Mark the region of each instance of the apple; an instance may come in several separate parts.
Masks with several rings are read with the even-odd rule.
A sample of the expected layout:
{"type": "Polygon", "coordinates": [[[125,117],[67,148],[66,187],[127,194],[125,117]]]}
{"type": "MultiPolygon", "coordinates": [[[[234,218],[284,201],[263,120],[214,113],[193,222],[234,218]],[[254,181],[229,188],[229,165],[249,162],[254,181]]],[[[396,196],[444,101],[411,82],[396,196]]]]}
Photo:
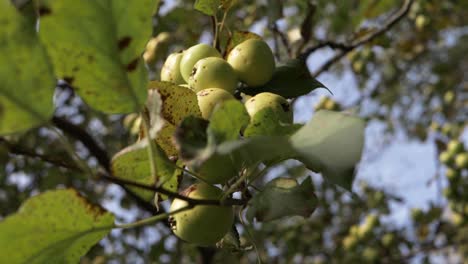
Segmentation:
{"type": "Polygon", "coordinates": [[[229,54],[227,58],[228,63],[233,67],[239,77],[239,79],[247,85],[252,87],[264,85],[272,78],[275,68],[275,60],[272,52],[269,46],[263,40],[257,39],[249,39],[237,45],[229,54]]]}
{"type": "Polygon", "coordinates": [[[258,94],[246,101],[245,106],[249,115],[253,118],[255,114],[264,109],[269,108],[275,112],[280,121],[284,123],[288,123],[288,124],[293,122],[293,112],[289,103],[286,99],[279,95],[267,92],[263,92],[258,94]]]}
{"type": "Polygon", "coordinates": [[[448,152],[446,151],[444,151],[440,153],[439,158],[440,162],[446,165],[449,165],[453,163],[453,155],[452,155],[448,152]]]}
{"type": "Polygon", "coordinates": [[[188,83],[192,90],[196,92],[209,88],[217,88],[225,90],[230,93],[233,94],[237,86],[238,81],[235,73],[231,66],[224,60],[220,58],[214,57],[209,57],[199,60],[194,66],[191,75],[190,75],[188,83]]]}
{"type": "MultiPolygon", "coordinates": [[[[234,217],[233,207],[229,206],[203,205],[196,205],[195,207],[172,215],[169,219],[173,233],[184,241],[201,246],[208,246],[213,245],[224,237],[224,236],[232,228],[234,217]]],[[[223,193],[221,189],[204,183],[198,183],[190,186],[181,193],[184,196],[195,199],[208,199],[213,200],[220,199],[223,193]]],[[[187,206],[187,202],[179,199],[174,199],[169,210],[174,211],[187,206]]]]}
{"type": "Polygon", "coordinates": [[[208,120],[210,117],[216,105],[223,102],[227,100],[235,100],[234,96],[230,93],[223,89],[215,88],[210,88],[208,89],[203,89],[197,93],[198,104],[203,118],[208,120]]]}
{"type": "Polygon", "coordinates": [[[177,53],[173,53],[169,55],[164,64],[161,71],[161,80],[164,81],[170,82],[176,84],[184,84],[185,82],[180,72],[180,63],[183,55],[182,51],[177,53]]]}
{"type": "Polygon", "coordinates": [[[468,153],[466,152],[462,153],[460,153],[456,155],[455,160],[455,166],[460,169],[467,169],[468,167],[468,153]]]}
{"type": "MultiPolygon", "coordinates": [[[[180,62],[180,71],[184,80],[188,82],[194,66],[198,61],[204,58],[211,57],[215,57],[222,58],[221,54],[213,47],[209,45],[202,43],[191,47],[185,51],[182,58],[180,62]]],[[[206,87],[209,88],[211,87],[206,87]]]]}
{"type": "Polygon", "coordinates": [[[450,140],[447,145],[447,151],[453,155],[454,155],[463,151],[464,148],[463,143],[458,140],[450,140]]]}

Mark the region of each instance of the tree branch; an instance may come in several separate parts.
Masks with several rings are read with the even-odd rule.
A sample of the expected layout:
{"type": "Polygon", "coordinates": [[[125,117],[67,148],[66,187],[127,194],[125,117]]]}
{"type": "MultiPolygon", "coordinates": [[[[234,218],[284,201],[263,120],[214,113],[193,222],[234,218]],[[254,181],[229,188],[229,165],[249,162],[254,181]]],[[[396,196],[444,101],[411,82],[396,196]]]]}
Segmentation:
{"type": "Polygon", "coordinates": [[[44,154],[38,153],[32,150],[28,149],[24,147],[10,142],[5,139],[0,137],[0,144],[5,146],[11,154],[17,155],[21,155],[26,156],[32,158],[39,159],[45,162],[64,168],[77,171],[81,171],[81,169],[74,163],[63,160],[60,156],[60,158],[44,154]]]}
{"type": "Polygon", "coordinates": [[[60,117],[54,116],[52,119],[52,121],[55,126],[82,143],[98,161],[100,165],[106,169],[106,171],[109,171],[110,165],[110,159],[105,149],[100,146],[91,135],[82,128],[60,117]]]}
{"type": "Polygon", "coordinates": [[[168,190],[162,187],[154,186],[150,186],[136,182],[120,178],[115,177],[102,173],[97,176],[102,179],[115,183],[119,185],[129,185],[143,189],[153,191],[170,197],[179,199],[185,201],[191,205],[214,205],[225,206],[240,205],[244,205],[248,202],[246,200],[234,199],[226,199],[223,201],[218,200],[196,199],[190,198],[186,196],[168,190]]]}
{"type": "Polygon", "coordinates": [[[406,16],[410,9],[414,1],[415,0],[405,0],[403,4],[384,24],[381,28],[365,36],[354,41],[350,44],[339,43],[331,41],[321,41],[315,46],[309,48],[298,56],[301,58],[306,59],[310,54],[319,49],[325,47],[329,47],[333,49],[339,49],[340,51],[322,65],[312,76],[316,77],[330,68],[334,64],[342,58],[348,53],[354,49],[362,45],[370,42],[388,31],[395,25],[404,17],[406,16]]]}

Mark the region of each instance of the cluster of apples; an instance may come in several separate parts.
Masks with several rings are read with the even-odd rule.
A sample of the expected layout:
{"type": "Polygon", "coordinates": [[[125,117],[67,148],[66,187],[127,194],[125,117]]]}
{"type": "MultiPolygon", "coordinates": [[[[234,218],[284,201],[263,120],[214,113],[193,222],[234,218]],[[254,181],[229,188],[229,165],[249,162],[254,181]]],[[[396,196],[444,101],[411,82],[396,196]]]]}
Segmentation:
{"type": "Polygon", "coordinates": [[[465,191],[467,187],[466,177],[468,176],[468,153],[462,142],[456,139],[452,139],[447,144],[446,150],[440,153],[439,159],[446,167],[445,173],[449,184],[444,190],[444,195],[448,198],[450,207],[452,211],[452,219],[455,224],[459,224],[466,223],[466,215],[468,215],[468,206],[466,202],[468,201],[468,196],[465,191]]]}
{"type": "MultiPolygon", "coordinates": [[[[259,39],[248,39],[235,46],[224,59],[218,50],[211,46],[203,43],[193,46],[182,52],[174,53],[168,56],[161,71],[161,80],[188,87],[197,93],[198,102],[203,118],[209,119],[216,105],[227,100],[235,99],[234,94],[240,82],[249,87],[259,87],[271,80],[275,69],[275,61],[272,51],[264,41],[259,39]]],[[[279,95],[272,93],[264,92],[256,95],[245,102],[246,109],[252,118],[257,112],[266,108],[270,108],[275,112],[282,122],[293,123],[293,114],[286,99],[279,95]]]]}
{"type": "MultiPolygon", "coordinates": [[[[209,120],[212,113],[217,105],[227,100],[235,100],[234,94],[241,82],[248,87],[256,87],[264,85],[272,78],[275,68],[275,61],[272,51],[264,41],[259,39],[248,39],[235,46],[224,59],[217,49],[206,44],[197,44],[182,52],[170,54],[166,60],[161,71],[161,80],[190,88],[197,93],[198,102],[203,118],[209,120]]],[[[175,235],[188,242],[202,246],[212,245],[222,239],[227,232],[232,228],[234,216],[233,208],[229,206],[199,205],[192,208],[173,215],[170,219],[170,224],[175,235]]],[[[267,108],[273,110],[278,122],[293,123],[293,114],[286,99],[279,95],[273,93],[263,92],[245,100],[245,107],[251,118],[260,111],[267,108]]],[[[197,183],[182,191],[183,196],[195,199],[208,199],[213,200],[220,199],[223,193],[221,189],[205,183],[197,183]]],[[[171,212],[187,206],[187,202],[175,198],[171,206],[171,212]]],[[[216,181],[211,183],[225,183],[216,181]]]]}

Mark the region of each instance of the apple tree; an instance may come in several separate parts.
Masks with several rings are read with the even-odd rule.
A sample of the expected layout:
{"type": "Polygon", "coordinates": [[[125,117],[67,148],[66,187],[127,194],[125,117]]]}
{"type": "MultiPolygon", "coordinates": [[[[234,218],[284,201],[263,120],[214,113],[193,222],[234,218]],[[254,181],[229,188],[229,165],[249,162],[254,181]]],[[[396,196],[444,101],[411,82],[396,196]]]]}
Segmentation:
{"type": "Polygon", "coordinates": [[[0,0],[0,163],[0,259],[13,263],[316,263],[403,263],[410,261],[461,260],[468,255],[467,151],[462,138],[466,124],[466,62],[462,60],[466,50],[466,4],[453,1],[394,0],[372,1],[245,1],[223,0],[170,1],[142,0],[138,1],[0,0]],[[406,202],[399,196],[355,179],[364,154],[381,150],[376,146],[366,146],[366,126],[373,122],[381,122],[385,128],[379,136],[389,142],[400,133],[412,139],[432,142],[437,145],[438,172],[433,181],[445,182],[445,203],[431,203],[426,209],[414,208],[403,226],[394,225],[390,220],[395,209],[406,202]],[[351,73],[359,87],[353,100],[334,99],[335,87],[317,79],[324,73],[337,77],[351,73]],[[315,104],[306,104],[313,113],[308,122],[294,121],[303,109],[297,105],[320,93],[325,95],[315,104]],[[321,62],[311,70],[312,60],[321,55],[321,62]],[[451,40],[444,49],[437,43],[451,40]]]}

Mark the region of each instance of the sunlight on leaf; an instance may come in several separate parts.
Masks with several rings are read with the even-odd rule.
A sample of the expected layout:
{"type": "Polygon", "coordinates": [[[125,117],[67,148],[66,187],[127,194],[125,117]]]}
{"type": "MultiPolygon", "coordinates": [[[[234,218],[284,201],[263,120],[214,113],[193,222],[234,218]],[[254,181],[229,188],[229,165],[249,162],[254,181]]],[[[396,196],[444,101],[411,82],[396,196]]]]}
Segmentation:
{"type": "Polygon", "coordinates": [[[216,143],[221,143],[225,141],[234,140],[239,138],[241,129],[245,127],[249,123],[250,118],[243,104],[236,100],[228,100],[218,106],[213,113],[210,118],[210,123],[208,127],[208,133],[212,134],[216,143]]]}
{"type": "Polygon", "coordinates": [[[50,118],[53,113],[54,107],[52,100],[56,81],[53,75],[53,71],[44,49],[38,40],[35,29],[35,22],[31,17],[21,15],[9,1],[0,1],[0,8],[2,14],[0,18],[0,59],[1,63],[0,70],[0,134],[8,134],[16,132],[21,132],[45,122],[50,118]]]}
{"type": "Polygon", "coordinates": [[[39,34],[48,51],[50,57],[55,68],[56,76],[68,82],[81,97],[93,108],[109,113],[122,113],[139,111],[145,100],[148,75],[140,55],[144,50],[146,43],[151,36],[152,20],[152,15],[156,6],[154,0],[128,1],[123,0],[103,1],[63,1],[41,0],[38,7],[41,16],[39,34]]]}
{"type": "Polygon", "coordinates": [[[0,223],[0,259],[12,264],[21,263],[78,263],[83,255],[94,245],[107,235],[113,226],[114,216],[98,206],[91,204],[74,189],[49,191],[33,197],[26,201],[15,214],[9,216],[0,223]]]}
{"type": "Polygon", "coordinates": [[[195,9],[207,15],[213,16],[214,15],[215,15],[221,3],[221,0],[196,0],[194,6],[195,9]]]}
{"type": "MultiPolygon", "coordinates": [[[[156,179],[153,179],[151,172],[150,162],[148,157],[147,146],[143,140],[124,149],[119,152],[112,158],[111,167],[112,175],[116,177],[136,182],[150,186],[154,186],[168,182],[164,187],[171,190],[177,190],[178,184],[177,179],[172,179],[174,176],[177,177],[177,173],[179,173],[171,163],[171,162],[160,148],[157,148],[157,155],[155,155],[156,167],[156,179]]],[[[132,190],[141,197],[149,202],[154,196],[154,192],[136,187],[131,187],[127,187],[132,190]]]]}
{"type": "Polygon", "coordinates": [[[311,170],[322,173],[324,177],[332,182],[350,190],[354,179],[354,173],[355,165],[360,161],[364,143],[364,136],[365,122],[360,118],[343,113],[321,110],[316,113],[308,123],[291,137],[291,143],[293,147],[298,153],[298,159],[308,166],[311,170]]]}

